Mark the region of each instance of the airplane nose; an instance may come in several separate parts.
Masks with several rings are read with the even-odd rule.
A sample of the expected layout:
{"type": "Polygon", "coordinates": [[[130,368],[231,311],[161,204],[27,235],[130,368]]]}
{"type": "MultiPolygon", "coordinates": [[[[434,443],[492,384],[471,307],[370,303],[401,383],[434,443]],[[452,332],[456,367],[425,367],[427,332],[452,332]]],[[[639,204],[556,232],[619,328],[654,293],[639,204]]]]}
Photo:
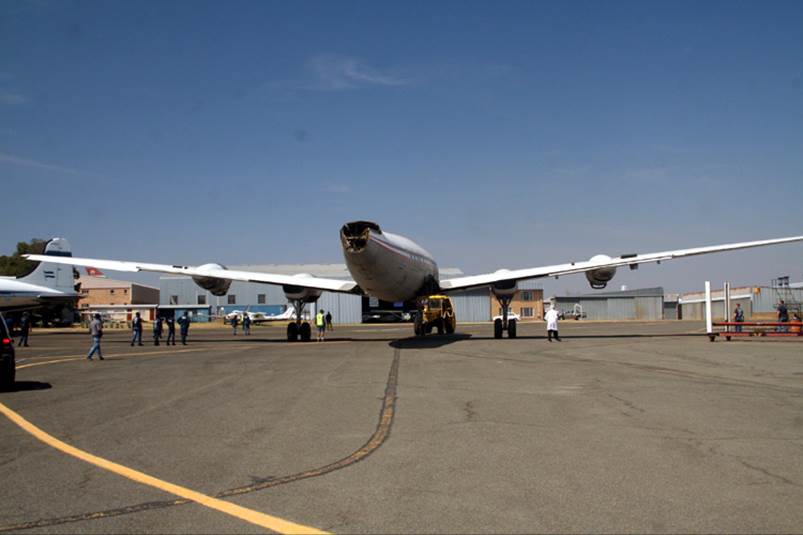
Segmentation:
{"type": "Polygon", "coordinates": [[[344,224],[340,231],[341,241],[345,252],[350,253],[360,253],[366,246],[369,239],[371,230],[382,233],[378,225],[374,223],[366,221],[357,221],[344,224]]]}

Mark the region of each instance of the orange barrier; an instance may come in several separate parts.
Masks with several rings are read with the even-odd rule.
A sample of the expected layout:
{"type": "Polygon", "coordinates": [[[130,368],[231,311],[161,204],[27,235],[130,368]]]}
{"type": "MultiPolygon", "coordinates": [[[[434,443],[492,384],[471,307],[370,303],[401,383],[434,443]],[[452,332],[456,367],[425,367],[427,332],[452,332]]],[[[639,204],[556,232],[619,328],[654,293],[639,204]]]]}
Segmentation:
{"type": "Polygon", "coordinates": [[[792,337],[803,336],[803,322],[799,321],[792,322],[713,322],[711,326],[718,327],[725,327],[726,331],[719,331],[708,334],[710,341],[714,341],[717,336],[724,336],[727,341],[731,341],[731,337],[748,336],[792,337]],[[731,329],[731,327],[735,327],[750,328],[739,332],[731,329]],[[771,328],[771,330],[764,330],[761,328],[771,328]]]}

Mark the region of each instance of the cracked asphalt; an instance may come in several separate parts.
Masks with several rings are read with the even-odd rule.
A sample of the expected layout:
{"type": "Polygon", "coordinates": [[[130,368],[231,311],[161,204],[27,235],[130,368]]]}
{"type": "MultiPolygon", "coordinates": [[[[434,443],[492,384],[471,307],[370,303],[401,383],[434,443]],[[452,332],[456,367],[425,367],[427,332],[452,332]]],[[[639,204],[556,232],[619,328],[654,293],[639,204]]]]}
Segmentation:
{"type": "MultiPolygon", "coordinates": [[[[281,326],[256,327],[251,337],[232,336],[228,329],[194,329],[189,346],[130,348],[127,333],[110,331],[104,338],[105,362],[77,359],[90,345],[86,334],[33,332],[31,347],[18,350],[17,391],[0,393],[0,402],[56,438],[88,452],[161,479],[277,517],[327,531],[347,533],[503,533],[525,532],[734,533],[803,532],[803,340],[745,339],[710,343],[694,322],[561,323],[562,343],[545,341],[543,324],[520,324],[518,340],[492,340],[490,325],[461,325],[456,336],[412,339],[410,325],[338,327],[326,343],[286,344],[281,326]]],[[[264,529],[93,466],[51,448],[0,416],[0,530],[24,533],[251,533],[264,529]]]]}

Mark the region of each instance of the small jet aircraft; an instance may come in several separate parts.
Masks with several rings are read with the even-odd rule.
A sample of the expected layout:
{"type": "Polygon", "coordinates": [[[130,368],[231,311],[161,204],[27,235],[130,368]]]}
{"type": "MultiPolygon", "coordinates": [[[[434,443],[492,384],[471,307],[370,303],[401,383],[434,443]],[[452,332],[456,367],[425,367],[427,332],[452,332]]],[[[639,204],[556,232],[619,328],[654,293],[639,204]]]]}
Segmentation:
{"type": "Polygon", "coordinates": [[[71,257],[69,242],[63,238],[54,238],[47,242],[43,255],[36,255],[42,261],[29,275],[20,278],[8,277],[0,277],[0,310],[12,312],[43,307],[58,307],[66,305],[75,304],[79,296],[76,290],[72,268],[62,265],[65,263],[52,263],[51,259],[71,257]]]}
{"type": "MultiPolygon", "coordinates": [[[[513,270],[502,269],[492,273],[441,280],[434,256],[408,238],[383,231],[378,224],[368,221],[353,221],[341,226],[340,238],[346,264],[354,280],[341,280],[315,277],[309,274],[287,275],[231,270],[220,264],[210,263],[198,267],[82,258],[56,258],[59,263],[130,272],[148,271],[191,276],[198,285],[216,295],[225,295],[233,280],[282,286],[286,296],[296,310],[296,319],[287,325],[287,340],[310,341],[311,326],[301,319],[305,304],[317,301],[323,291],[338,292],[369,296],[392,302],[406,301],[420,303],[425,296],[487,286],[498,301],[503,313],[502,318],[494,319],[494,337],[500,339],[506,330],[510,338],[516,338],[516,321],[506,313],[520,280],[584,273],[592,288],[601,290],[611,281],[620,266],[636,270],[641,263],[659,262],[690,256],[801,241],[802,236],[702,247],[645,254],[629,253],[615,257],[599,254],[587,260],[547,266],[513,270]]],[[[45,255],[25,255],[32,260],[53,260],[45,255]]]]}

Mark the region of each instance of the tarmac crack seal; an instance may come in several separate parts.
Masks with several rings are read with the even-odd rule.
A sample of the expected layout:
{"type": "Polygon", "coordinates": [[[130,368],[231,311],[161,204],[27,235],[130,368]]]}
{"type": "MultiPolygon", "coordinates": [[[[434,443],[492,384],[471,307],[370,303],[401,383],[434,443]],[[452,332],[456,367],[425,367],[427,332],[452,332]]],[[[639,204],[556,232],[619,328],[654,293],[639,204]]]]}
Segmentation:
{"type": "MultiPolygon", "coordinates": [[[[241,495],[327,474],[347,467],[366,458],[384,444],[390,434],[396,408],[398,377],[401,350],[395,347],[393,360],[389,372],[378,423],[374,432],[365,444],[347,456],[324,466],[285,476],[266,478],[252,484],[225,490],[213,495],[217,499],[241,495]]],[[[181,499],[146,502],[118,508],[84,513],[68,516],[30,521],[11,525],[0,526],[0,532],[23,530],[112,517],[194,503],[192,499],[181,499]]]]}

